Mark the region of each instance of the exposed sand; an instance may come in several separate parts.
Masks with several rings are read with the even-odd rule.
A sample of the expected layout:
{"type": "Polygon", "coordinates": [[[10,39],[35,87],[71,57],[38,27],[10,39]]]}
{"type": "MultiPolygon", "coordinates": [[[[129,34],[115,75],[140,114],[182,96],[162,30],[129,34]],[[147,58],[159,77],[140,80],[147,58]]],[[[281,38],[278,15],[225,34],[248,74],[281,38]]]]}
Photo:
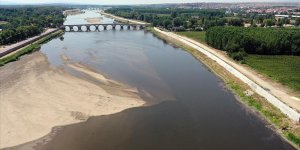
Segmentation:
{"type": "Polygon", "coordinates": [[[100,14],[106,16],[110,18],[112,18],[119,21],[133,24],[140,24],[144,25],[145,24],[149,24],[149,23],[138,20],[136,20],[128,19],[116,16],[112,14],[106,13],[103,11],[101,11],[100,14]]]}
{"type": "Polygon", "coordinates": [[[52,127],[56,126],[69,124],[84,121],[90,116],[106,115],[118,112],[128,108],[141,106],[145,103],[139,96],[136,89],[108,79],[104,76],[80,64],[66,64],[72,69],[91,78],[92,80],[83,79],[70,75],[61,69],[51,68],[48,63],[45,56],[39,52],[26,56],[20,60],[0,68],[0,148],[13,146],[37,139],[45,135],[50,132],[52,127]]]}
{"type": "Polygon", "coordinates": [[[96,17],[94,18],[88,18],[84,19],[89,23],[96,24],[101,24],[102,22],[102,21],[101,17],[96,17]]]}

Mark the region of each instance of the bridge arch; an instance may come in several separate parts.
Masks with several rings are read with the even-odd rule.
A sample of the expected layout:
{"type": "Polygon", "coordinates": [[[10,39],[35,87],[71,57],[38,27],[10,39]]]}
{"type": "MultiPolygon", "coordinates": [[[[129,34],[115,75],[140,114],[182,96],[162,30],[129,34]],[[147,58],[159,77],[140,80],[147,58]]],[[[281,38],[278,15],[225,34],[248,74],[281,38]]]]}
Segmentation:
{"type": "Polygon", "coordinates": [[[77,31],[79,31],[79,27],[75,25],[76,26],[72,26],[72,30],[71,31],[79,32],[77,31]]]}
{"type": "Polygon", "coordinates": [[[89,31],[97,31],[97,28],[99,28],[95,25],[90,25],[88,28],[89,31]]]}
{"type": "Polygon", "coordinates": [[[103,31],[104,29],[104,25],[98,25],[98,31],[103,31]]]}
{"type": "Polygon", "coordinates": [[[118,24],[116,25],[115,26],[115,30],[121,30],[122,26],[123,25],[118,24]]]}
{"type": "Polygon", "coordinates": [[[69,32],[71,31],[71,27],[69,26],[64,26],[64,31],[69,32]]]}
{"type": "Polygon", "coordinates": [[[80,25],[80,30],[83,32],[87,32],[88,31],[88,27],[84,25],[82,25],[81,27],[80,25]]]}
{"type": "Polygon", "coordinates": [[[80,24],[76,25],[65,25],[60,28],[64,29],[67,32],[85,32],[94,31],[94,32],[106,30],[112,30],[110,29],[117,30],[141,30],[143,29],[148,25],[144,24],[80,24]]]}

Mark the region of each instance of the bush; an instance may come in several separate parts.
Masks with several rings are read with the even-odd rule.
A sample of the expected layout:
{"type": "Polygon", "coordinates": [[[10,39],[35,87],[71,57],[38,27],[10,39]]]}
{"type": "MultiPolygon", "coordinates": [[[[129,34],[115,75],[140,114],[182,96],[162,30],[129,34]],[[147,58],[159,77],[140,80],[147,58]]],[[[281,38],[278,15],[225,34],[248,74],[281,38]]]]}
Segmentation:
{"type": "Polygon", "coordinates": [[[247,53],[244,51],[240,51],[236,52],[230,52],[228,53],[231,58],[237,61],[242,61],[243,62],[244,61],[246,56],[247,56],[247,53]]]}

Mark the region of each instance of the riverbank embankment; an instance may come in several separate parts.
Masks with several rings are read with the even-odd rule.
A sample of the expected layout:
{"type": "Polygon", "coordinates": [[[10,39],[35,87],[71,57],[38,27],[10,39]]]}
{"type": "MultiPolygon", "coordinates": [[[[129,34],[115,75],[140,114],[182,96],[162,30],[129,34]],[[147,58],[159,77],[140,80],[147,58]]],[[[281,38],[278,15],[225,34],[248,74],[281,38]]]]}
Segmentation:
{"type": "Polygon", "coordinates": [[[0,57],[0,66],[2,66],[10,62],[18,60],[21,56],[26,54],[31,53],[40,49],[41,44],[42,44],[52,39],[57,37],[63,33],[63,31],[58,29],[59,30],[54,30],[48,34],[40,37],[38,37],[29,42],[25,42],[19,45],[19,44],[12,48],[13,49],[8,49],[9,53],[7,51],[6,54],[2,57],[0,57]],[[20,47],[22,48],[19,48],[20,47]]]}
{"type": "Polygon", "coordinates": [[[179,41],[191,47],[196,49],[218,63],[220,65],[235,76],[250,86],[251,89],[263,97],[269,102],[281,110],[285,114],[290,118],[295,121],[299,121],[300,115],[298,111],[300,108],[299,102],[292,99],[292,96],[279,90],[263,80],[251,73],[241,66],[233,62],[227,58],[220,54],[215,52],[209,47],[197,42],[193,40],[173,33],[160,30],[157,28],[153,28],[158,32],[162,34],[166,35],[179,41]]]}
{"type": "Polygon", "coordinates": [[[0,48],[0,58],[21,48],[38,40],[46,36],[59,30],[58,28],[51,28],[49,29],[48,29],[44,32],[41,34],[27,39],[16,43],[14,44],[2,46],[0,48]]]}
{"type": "Polygon", "coordinates": [[[295,121],[282,113],[282,111],[268,101],[262,96],[256,92],[252,92],[251,86],[246,83],[237,76],[232,74],[232,70],[229,71],[224,67],[218,63],[218,61],[211,58],[197,49],[198,46],[191,46],[191,44],[188,44],[179,39],[174,33],[162,31],[161,30],[153,28],[149,30],[159,37],[165,40],[171,44],[174,44],[185,49],[190,53],[196,58],[202,62],[212,71],[222,79],[225,83],[236,95],[239,100],[244,103],[251,108],[255,110],[259,113],[270,123],[274,125],[274,131],[281,135],[285,139],[293,145],[299,149],[300,143],[299,145],[300,140],[298,137],[300,136],[299,131],[299,126],[298,121],[295,121]],[[175,36],[170,36],[169,34],[173,34],[175,36]]]}

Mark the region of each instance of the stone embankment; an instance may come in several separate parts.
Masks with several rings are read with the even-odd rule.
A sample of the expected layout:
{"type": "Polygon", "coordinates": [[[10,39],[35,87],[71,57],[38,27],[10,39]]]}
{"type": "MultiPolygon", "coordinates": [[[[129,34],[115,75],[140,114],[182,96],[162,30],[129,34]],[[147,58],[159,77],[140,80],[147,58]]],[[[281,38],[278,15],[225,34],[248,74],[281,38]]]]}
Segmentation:
{"type": "Polygon", "coordinates": [[[299,101],[294,100],[293,97],[283,91],[281,91],[277,88],[273,86],[256,75],[244,68],[244,67],[233,62],[223,55],[216,52],[211,48],[207,46],[186,37],[180,36],[174,33],[170,32],[163,31],[157,28],[153,28],[159,33],[172,38],[181,42],[199,51],[204,54],[211,59],[217,62],[221,66],[245,83],[255,92],[263,97],[269,102],[279,109],[291,119],[295,121],[299,121],[300,117],[299,111],[299,101]]]}

